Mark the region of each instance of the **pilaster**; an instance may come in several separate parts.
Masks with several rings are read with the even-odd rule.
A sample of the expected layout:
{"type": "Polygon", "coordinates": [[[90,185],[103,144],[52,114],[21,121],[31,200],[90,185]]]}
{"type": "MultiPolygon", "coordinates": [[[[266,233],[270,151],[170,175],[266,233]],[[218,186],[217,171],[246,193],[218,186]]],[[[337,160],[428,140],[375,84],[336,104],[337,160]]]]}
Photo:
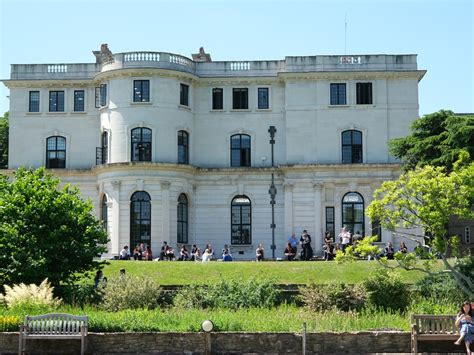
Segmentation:
{"type": "Polygon", "coordinates": [[[293,183],[289,182],[285,182],[284,184],[284,225],[285,237],[289,236],[294,232],[293,227],[294,229],[293,222],[293,183]]]}
{"type": "Polygon", "coordinates": [[[314,239],[313,237],[314,243],[314,248],[315,252],[320,252],[323,244],[322,239],[322,223],[321,218],[322,212],[322,189],[323,185],[322,182],[313,182],[314,194],[314,239]]]}
{"type": "Polygon", "coordinates": [[[110,253],[113,255],[118,255],[121,249],[120,246],[120,198],[121,182],[118,180],[112,182],[112,190],[109,195],[112,205],[112,225],[110,233],[111,244],[111,248],[110,253]]]}
{"type": "Polygon", "coordinates": [[[171,245],[170,230],[170,187],[171,183],[168,181],[160,181],[161,188],[162,218],[162,240],[166,241],[171,245]]]}

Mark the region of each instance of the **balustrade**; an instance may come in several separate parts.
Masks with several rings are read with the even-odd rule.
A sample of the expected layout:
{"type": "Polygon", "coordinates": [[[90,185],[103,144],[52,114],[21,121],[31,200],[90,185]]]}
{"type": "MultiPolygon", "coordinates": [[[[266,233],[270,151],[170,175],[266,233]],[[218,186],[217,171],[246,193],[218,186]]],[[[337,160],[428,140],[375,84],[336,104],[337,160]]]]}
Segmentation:
{"type": "Polygon", "coordinates": [[[63,64],[53,64],[47,66],[47,72],[50,73],[66,73],[67,71],[67,65],[63,64]]]}
{"type": "Polygon", "coordinates": [[[231,62],[230,65],[230,70],[250,70],[250,62],[231,62]]]}
{"type": "Polygon", "coordinates": [[[170,62],[173,63],[182,65],[192,67],[192,61],[184,57],[177,55],[170,55],[170,62]]]}
{"type": "Polygon", "coordinates": [[[160,60],[160,53],[154,52],[133,52],[129,53],[124,53],[123,56],[123,61],[126,62],[147,61],[159,62],[160,60]]]}

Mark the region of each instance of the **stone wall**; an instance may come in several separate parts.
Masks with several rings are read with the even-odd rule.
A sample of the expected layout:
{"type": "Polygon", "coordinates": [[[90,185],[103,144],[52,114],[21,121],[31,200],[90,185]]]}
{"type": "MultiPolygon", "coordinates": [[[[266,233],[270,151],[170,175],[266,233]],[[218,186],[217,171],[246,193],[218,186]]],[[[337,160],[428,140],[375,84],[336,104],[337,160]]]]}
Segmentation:
{"type": "MultiPolygon", "coordinates": [[[[90,333],[88,337],[87,354],[147,353],[188,354],[204,354],[209,343],[213,354],[302,354],[302,335],[293,333],[233,333],[220,332],[211,334],[201,333],[90,333]]],[[[358,332],[356,333],[307,333],[306,354],[349,354],[388,353],[410,353],[410,332],[358,332]]],[[[43,354],[65,354],[80,353],[80,342],[68,340],[30,340],[27,344],[28,353],[43,354]]],[[[452,341],[443,342],[442,341],[419,342],[419,352],[455,352],[462,353],[464,346],[455,346],[452,341]]],[[[16,354],[18,350],[18,333],[0,333],[0,354],[16,354]]]]}

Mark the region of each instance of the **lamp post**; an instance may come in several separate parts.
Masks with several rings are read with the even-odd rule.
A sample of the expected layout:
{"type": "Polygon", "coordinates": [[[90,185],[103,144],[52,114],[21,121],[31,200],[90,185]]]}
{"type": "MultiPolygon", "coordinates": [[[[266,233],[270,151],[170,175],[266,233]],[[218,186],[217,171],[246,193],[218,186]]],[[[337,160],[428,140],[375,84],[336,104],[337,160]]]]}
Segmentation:
{"type": "MultiPolygon", "coordinates": [[[[272,259],[275,259],[275,248],[276,250],[275,241],[275,230],[276,226],[274,216],[275,218],[275,213],[274,209],[275,205],[275,197],[277,193],[277,190],[274,183],[274,172],[272,168],[271,184],[269,189],[272,219],[271,227],[272,231],[272,243],[271,247],[272,251],[272,259]]],[[[274,168],[274,154],[275,134],[277,131],[275,126],[270,126],[268,130],[270,135],[271,153],[271,167],[274,168]]]]}

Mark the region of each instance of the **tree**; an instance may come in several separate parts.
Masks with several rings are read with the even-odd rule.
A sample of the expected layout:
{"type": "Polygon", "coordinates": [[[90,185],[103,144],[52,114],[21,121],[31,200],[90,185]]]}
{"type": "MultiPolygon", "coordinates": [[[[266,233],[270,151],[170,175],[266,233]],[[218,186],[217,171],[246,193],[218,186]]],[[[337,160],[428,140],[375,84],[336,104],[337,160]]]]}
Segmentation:
{"type": "Polygon", "coordinates": [[[39,283],[47,277],[54,287],[63,282],[71,282],[77,279],[79,274],[102,267],[104,262],[93,260],[106,251],[107,235],[100,222],[91,214],[93,207],[90,201],[81,200],[79,189],[67,185],[59,189],[60,181],[42,168],[35,170],[22,168],[14,173],[14,180],[10,183],[5,175],[0,175],[0,284],[27,283],[39,283]]]}
{"type": "MultiPolygon", "coordinates": [[[[463,291],[474,298],[474,280],[458,269],[447,260],[450,252],[455,253],[458,247],[459,241],[457,237],[450,237],[447,233],[447,227],[450,216],[456,216],[462,218],[472,218],[471,203],[474,197],[474,163],[465,163],[470,160],[465,151],[453,166],[453,172],[447,173],[443,167],[424,166],[402,174],[398,180],[384,182],[374,195],[374,199],[367,209],[368,216],[373,220],[379,220],[382,226],[391,231],[410,237],[414,237],[422,231],[429,236],[429,244],[432,250],[429,256],[433,260],[436,256],[442,259],[445,269],[442,271],[452,273],[456,281],[463,291]]],[[[426,262],[422,267],[417,266],[416,257],[413,253],[406,254],[396,253],[397,267],[402,267],[408,270],[416,269],[429,273],[433,273],[426,262]]],[[[372,245],[369,250],[370,240],[366,240],[355,252],[375,253],[372,245]]]]}
{"type": "Polygon", "coordinates": [[[6,112],[3,117],[0,117],[0,169],[6,169],[8,166],[8,147],[9,125],[9,112],[6,112]]]}
{"type": "Polygon", "coordinates": [[[429,165],[446,167],[447,171],[452,171],[454,163],[462,150],[466,150],[469,154],[471,158],[474,157],[474,115],[460,115],[456,116],[452,111],[444,110],[440,111],[426,115],[414,121],[411,126],[412,133],[406,137],[394,139],[389,142],[390,153],[402,161],[406,170],[413,169],[417,166],[429,165]]]}

